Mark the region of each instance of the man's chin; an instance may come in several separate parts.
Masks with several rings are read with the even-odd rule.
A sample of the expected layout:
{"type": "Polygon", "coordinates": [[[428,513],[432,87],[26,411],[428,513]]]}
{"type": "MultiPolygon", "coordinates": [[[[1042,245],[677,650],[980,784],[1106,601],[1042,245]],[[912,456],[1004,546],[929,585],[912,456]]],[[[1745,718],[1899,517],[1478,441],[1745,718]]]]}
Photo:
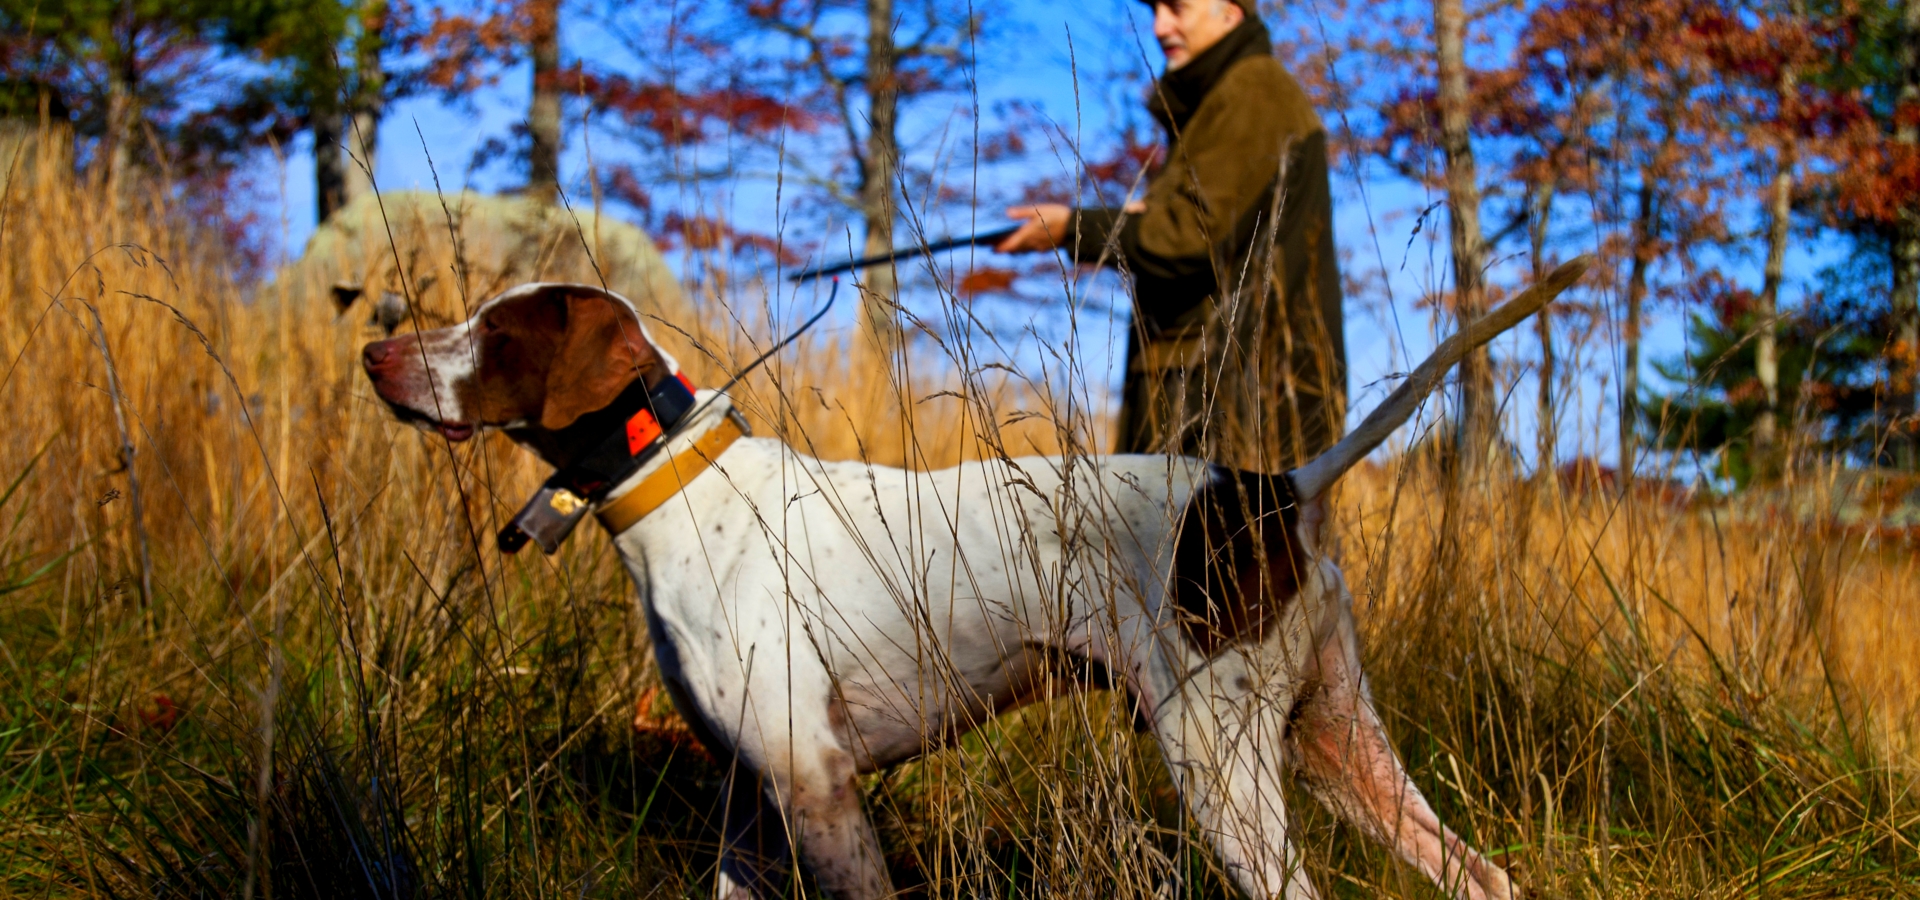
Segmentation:
{"type": "Polygon", "coordinates": [[[1169,50],[1163,47],[1166,60],[1166,71],[1175,71],[1183,67],[1192,60],[1192,55],[1183,48],[1169,50]]]}

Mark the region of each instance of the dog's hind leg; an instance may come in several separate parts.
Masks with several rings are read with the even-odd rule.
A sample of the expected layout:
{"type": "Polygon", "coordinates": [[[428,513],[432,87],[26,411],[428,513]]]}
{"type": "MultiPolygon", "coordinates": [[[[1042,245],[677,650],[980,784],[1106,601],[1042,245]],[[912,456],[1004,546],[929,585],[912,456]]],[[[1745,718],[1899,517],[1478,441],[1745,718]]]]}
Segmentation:
{"type": "Polygon", "coordinates": [[[1390,848],[1453,896],[1473,900],[1512,900],[1518,896],[1505,873],[1445,827],[1406,774],[1371,703],[1359,662],[1348,595],[1342,586],[1331,626],[1321,638],[1310,664],[1309,693],[1303,697],[1288,741],[1307,787],[1335,813],[1390,848]]]}
{"type": "Polygon", "coordinates": [[[1250,653],[1230,649],[1187,678],[1164,697],[1154,698],[1153,726],[1187,809],[1237,885],[1252,898],[1282,896],[1291,900],[1308,900],[1317,896],[1288,832],[1289,824],[1281,788],[1286,771],[1284,735],[1292,697],[1284,692],[1292,680],[1259,671],[1270,654],[1255,650],[1250,653]]]}

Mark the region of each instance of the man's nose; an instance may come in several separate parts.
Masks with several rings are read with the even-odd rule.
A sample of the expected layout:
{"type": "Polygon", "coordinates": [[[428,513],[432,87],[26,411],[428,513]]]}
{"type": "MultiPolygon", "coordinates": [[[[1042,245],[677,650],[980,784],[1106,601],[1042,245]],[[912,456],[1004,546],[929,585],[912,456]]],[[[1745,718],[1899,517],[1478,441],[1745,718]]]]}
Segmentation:
{"type": "Polygon", "coordinates": [[[1155,3],[1152,8],[1154,13],[1153,32],[1158,39],[1175,35],[1178,31],[1178,21],[1170,5],[1166,3],[1155,3]]]}

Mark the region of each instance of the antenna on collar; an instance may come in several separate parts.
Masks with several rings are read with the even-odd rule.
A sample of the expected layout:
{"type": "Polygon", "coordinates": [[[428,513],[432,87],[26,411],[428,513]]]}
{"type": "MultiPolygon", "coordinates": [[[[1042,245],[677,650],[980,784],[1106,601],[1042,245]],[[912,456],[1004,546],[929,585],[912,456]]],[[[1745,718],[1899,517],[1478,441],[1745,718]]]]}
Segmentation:
{"type": "Polygon", "coordinates": [[[741,370],[716,391],[722,394],[775,354],[786,347],[820,321],[831,308],[836,300],[840,284],[840,279],[836,276],[831,279],[831,288],[829,297],[824,305],[813,315],[788,336],[780,341],[741,370]]]}
{"type": "Polygon", "coordinates": [[[838,275],[831,279],[830,294],[823,306],[791,333],[736,373],[682,419],[668,433],[667,438],[675,436],[686,424],[696,420],[701,413],[718,398],[773,356],[796,340],[820,321],[832,307],[837,299],[840,282],[838,275]]]}

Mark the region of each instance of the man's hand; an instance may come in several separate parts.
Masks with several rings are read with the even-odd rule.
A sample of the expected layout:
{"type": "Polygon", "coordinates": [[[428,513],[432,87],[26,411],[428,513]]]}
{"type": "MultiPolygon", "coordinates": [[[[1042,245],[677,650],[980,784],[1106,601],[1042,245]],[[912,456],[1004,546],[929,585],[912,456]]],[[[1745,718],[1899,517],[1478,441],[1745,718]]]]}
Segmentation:
{"type": "Polygon", "coordinates": [[[1007,212],[1010,218],[1025,221],[1020,228],[994,248],[997,252],[1010,254],[1049,251],[1055,249],[1064,238],[1073,213],[1072,209],[1065,204],[1050,204],[1010,207],[1007,212]]]}

